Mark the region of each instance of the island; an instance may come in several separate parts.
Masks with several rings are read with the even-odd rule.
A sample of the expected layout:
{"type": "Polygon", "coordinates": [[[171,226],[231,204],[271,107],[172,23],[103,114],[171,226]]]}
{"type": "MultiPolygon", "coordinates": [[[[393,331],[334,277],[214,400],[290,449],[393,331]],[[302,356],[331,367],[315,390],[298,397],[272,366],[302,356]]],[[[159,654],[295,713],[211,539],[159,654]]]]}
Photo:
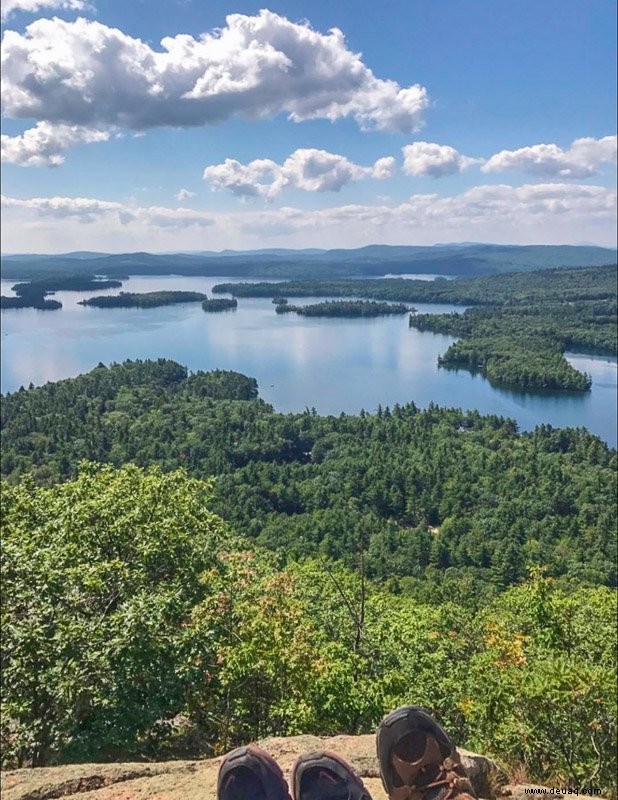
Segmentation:
{"type": "Polygon", "coordinates": [[[122,286],[122,282],[118,280],[99,279],[96,275],[51,275],[45,278],[14,284],[12,288],[17,297],[2,296],[0,300],[0,309],[34,308],[40,310],[56,310],[62,308],[62,303],[58,301],[45,299],[47,295],[56,291],[91,291],[95,289],[117,288],[122,286]]]}
{"type": "Polygon", "coordinates": [[[80,305],[102,308],[149,308],[173,304],[203,301],[207,299],[206,295],[198,292],[184,291],[155,291],[144,293],[136,293],[122,292],[118,295],[98,296],[80,301],[80,305]]]}
{"type": "Polygon", "coordinates": [[[238,304],[236,299],[220,298],[214,299],[205,299],[202,303],[202,309],[206,312],[220,312],[224,311],[235,310],[238,304]]]}
{"type": "Polygon", "coordinates": [[[102,289],[117,288],[122,286],[122,280],[103,279],[93,276],[68,275],[70,276],[51,276],[27,282],[17,283],[12,286],[13,291],[20,296],[36,293],[46,293],[58,291],[90,291],[102,289]]]}
{"type": "Polygon", "coordinates": [[[287,303],[278,304],[275,309],[278,314],[294,312],[300,315],[310,317],[375,317],[385,315],[404,314],[412,310],[408,305],[401,303],[393,303],[357,300],[328,301],[304,306],[294,306],[287,303]]]}
{"type": "MultiPolygon", "coordinates": [[[[527,273],[515,272],[495,276],[426,281],[402,279],[302,281],[220,284],[213,287],[213,293],[229,292],[240,297],[315,297],[371,298],[381,301],[440,303],[463,306],[462,313],[433,314],[411,313],[409,325],[419,330],[451,335],[459,338],[438,359],[439,366],[446,368],[462,368],[483,374],[492,383],[525,391],[538,390],[584,392],[591,388],[590,376],[573,368],[564,356],[567,351],[614,355],[618,352],[617,331],[616,264],[605,266],[541,270],[527,273]]],[[[276,305],[279,314],[296,307],[276,305]]]]}
{"type": "Polygon", "coordinates": [[[14,297],[1,295],[0,298],[0,309],[5,310],[9,309],[32,308],[39,310],[57,310],[63,307],[59,301],[45,299],[44,295],[28,295],[21,297],[14,297]]]}

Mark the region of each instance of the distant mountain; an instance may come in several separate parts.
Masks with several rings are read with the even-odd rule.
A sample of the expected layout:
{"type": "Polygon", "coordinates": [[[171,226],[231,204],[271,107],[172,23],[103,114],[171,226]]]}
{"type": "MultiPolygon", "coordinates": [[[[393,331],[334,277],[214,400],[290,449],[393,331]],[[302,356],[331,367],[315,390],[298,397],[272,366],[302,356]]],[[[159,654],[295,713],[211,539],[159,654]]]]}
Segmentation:
{"type": "Polygon", "coordinates": [[[485,275],[559,267],[597,266],[616,262],[616,251],[595,246],[537,245],[524,246],[471,243],[455,243],[430,246],[406,246],[372,245],[354,249],[314,249],[294,250],[279,248],[244,251],[227,250],[222,252],[209,251],[156,254],[144,252],[109,254],[81,251],[59,255],[12,255],[2,257],[1,272],[3,278],[25,279],[54,274],[99,274],[111,276],[121,276],[141,274],[263,278],[336,278],[425,273],[454,276],[485,275]]]}
{"type": "Polygon", "coordinates": [[[22,260],[35,259],[54,259],[59,258],[82,259],[90,259],[109,255],[108,253],[91,251],[75,251],[59,255],[51,254],[10,254],[2,255],[2,259],[22,260]]]}

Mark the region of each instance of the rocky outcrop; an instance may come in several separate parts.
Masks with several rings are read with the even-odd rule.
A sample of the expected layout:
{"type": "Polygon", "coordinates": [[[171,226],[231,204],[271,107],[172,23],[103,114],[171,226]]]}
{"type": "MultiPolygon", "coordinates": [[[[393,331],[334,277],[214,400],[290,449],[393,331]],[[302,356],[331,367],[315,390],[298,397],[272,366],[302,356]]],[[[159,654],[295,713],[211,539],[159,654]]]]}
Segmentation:
{"type": "MultiPolygon", "coordinates": [[[[213,759],[151,763],[89,764],[7,771],[2,776],[2,800],[54,800],[61,798],[68,800],[216,800],[216,781],[221,758],[213,759]]],[[[356,736],[342,736],[327,738],[308,736],[264,739],[258,744],[274,757],[288,777],[295,758],[304,753],[319,750],[334,751],[348,761],[362,777],[374,800],[387,800],[379,776],[379,768],[375,750],[375,739],[374,735],[356,736]]],[[[460,749],[460,755],[478,795],[489,800],[501,794],[518,796],[516,787],[505,786],[507,777],[490,758],[460,749]]]]}

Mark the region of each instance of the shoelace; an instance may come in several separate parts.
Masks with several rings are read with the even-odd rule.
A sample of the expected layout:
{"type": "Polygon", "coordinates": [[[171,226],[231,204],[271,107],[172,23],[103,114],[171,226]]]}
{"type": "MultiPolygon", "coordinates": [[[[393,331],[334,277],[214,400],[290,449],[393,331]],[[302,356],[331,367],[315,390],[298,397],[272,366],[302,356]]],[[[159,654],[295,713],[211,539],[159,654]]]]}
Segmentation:
{"type": "Polygon", "coordinates": [[[449,800],[458,795],[464,795],[474,799],[470,785],[457,756],[444,758],[434,737],[428,737],[424,753],[421,758],[414,762],[407,762],[393,754],[392,760],[394,769],[405,785],[391,789],[390,800],[421,800],[427,792],[438,787],[448,787],[446,793],[439,796],[439,800],[449,800]],[[418,785],[418,779],[429,766],[438,768],[438,772],[433,781],[425,784],[418,785]]]}

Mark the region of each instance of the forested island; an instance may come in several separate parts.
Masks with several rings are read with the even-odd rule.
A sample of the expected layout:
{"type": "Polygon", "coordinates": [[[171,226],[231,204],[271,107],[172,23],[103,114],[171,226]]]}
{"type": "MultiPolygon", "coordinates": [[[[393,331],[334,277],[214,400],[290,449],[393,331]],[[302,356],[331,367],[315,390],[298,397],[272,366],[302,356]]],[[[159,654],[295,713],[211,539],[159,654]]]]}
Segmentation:
{"type": "Polygon", "coordinates": [[[154,292],[138,293],[122,292],[118,295],[98,296],[80,301],[80,305],[102,308],[117,308],[121,307],[138,308],[149,308],[180,303],[204,301],[208,297],[203,293],[188,291],[152,291],[154,292]]]}
{"type": "Polygon", "coordinates": [[[42,310],[57,310],[62,308],[62,303],[56,300],[46,299],[43,294],[34,294],[18,297],[13,297],[4,295],[0,296],[0,309],[8,309],[31,308],[42,310]]]}
{"type": "MultiPolygon", "coordinates": [[[[395,279],[330,281],[291,281],[283,283],[259,283],[221,284],[214,287],[213,292],[229,292],[238,296],[313,296],[370,297],[385,301],[446,303],[475,306],[461,314],[413,314],[410,318],[410,327],[462,337],[439,358],[440,365],[482,371],[492,382],[525,390],[588,391],[591,384],[590,378],[573,368],[562,354],[569,350],[615,355],[617,351],[617,332],[616,266],[583,269],[561,269],[464,279],[425,281],[395,279]]],[[[282,314],[287,307],[277,306],[282,314]]]]}
{"type": "Polygon", "coordinates": [[[427,330],[462,337],[438,358],[442,366],[482,371],[493,383],[517,386],[524,389],[547,390],[586,391],[592,387],[590,377],[573,368],[562,354],[565,350],[583,350],[592,352],[615,354],[616,304],[608,301],[592,301],[565,308],[560,304],[544,304],[527,306],[523,309],[469,309],[462,314],[414,314],[410,316],[409,325],[421,331],[427,330]]]}
{"type": "Polygon", "coordinates": [[[392,705],[413,701],[436,712],[461,743],[525,768],[531,779],[546,782],[557,770],[572,782],[594,774],[597,784],[611,791],[615,778],[616,452],[583,429],[556,430],[546,424],[522,435],[508,418],[411,404],[355,415],[279,414],[259,398],[255,380],[233,372],[190,373],[179,364],[164,359],[98,367],[88,374],[2,397],[3,571],[4,670],[2,727],[4,764],[22,765],[150,757],[175,752],[174,717],[183,714],[201,745],[218,751],[271,734],[370,731],[392,705]],[[569,748],[551,748],[564,733],[569,748]]]}
{"type": "Polygon", "coordinates": [[[236,299],[222,298],[217,298],[213,299],[205,299],[202,303],[202,309],[207,312],[217,312],[235,310],[238,304],[236,299]]]}
{"type": "Polygon", "coordinates": [[[118,280],[105,280],[99,279],[94,276],[57,276],[52,275],[48,277],[13,285],[12,289],[18,297],[1,296],[0,301],[0,308],[4,309],[15,308],[33,308],[41,310],[56,310],[62,308],[61,301],[45,299],[47,295],[56,291],[90,291],[95,289],[116,288],[122,286],[122,282],[118,280]]]}
{"type": "Polygon", "coordinates": [[[277,304],[275,311],[280,314],[293,312],[299,315],[309,317],[373,317],[406,313],[411,310],[408,305],[382,302],[357,300],[349,301],[329,301],[303,306],[290,305],[286,302],[277,304]]]}
{"type": "Polygon", "coordinates": [[[13,291],[18,295],[22,296],[34,293],[44,293],[58,291],[77,291],[81,292],[112,288],[118,288],[122,286],[122,280],[101,279],[95,276],[82,276],[78,275],[68,276],[52,276],[39,279],[24,283],[18,283],[12,286],[13,291]]]}

